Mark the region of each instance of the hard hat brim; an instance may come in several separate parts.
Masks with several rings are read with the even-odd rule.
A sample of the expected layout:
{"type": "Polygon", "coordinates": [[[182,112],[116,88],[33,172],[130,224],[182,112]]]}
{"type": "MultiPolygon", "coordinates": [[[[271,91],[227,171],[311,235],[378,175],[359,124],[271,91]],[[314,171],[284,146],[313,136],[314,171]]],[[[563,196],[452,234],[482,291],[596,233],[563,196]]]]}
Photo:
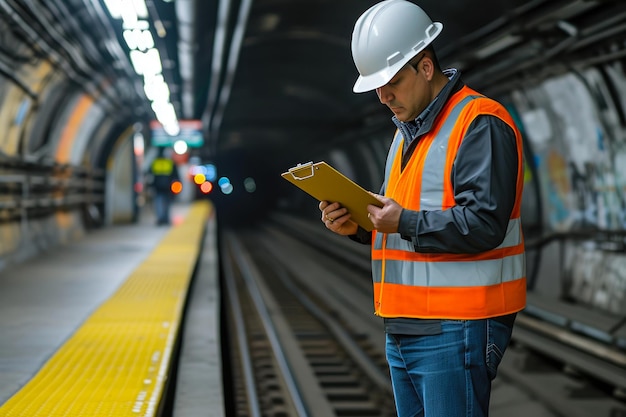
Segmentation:
{"type": "Polygon", "coordinates": [[[382,71],[365,77],[363,76],[359,76],[354,85],[353,90],[354,93],[361,93],[371,91],[383,86],[389,82],[395,73],[389,77],[387,74],[382,73],[387,71],[382,71]]]}

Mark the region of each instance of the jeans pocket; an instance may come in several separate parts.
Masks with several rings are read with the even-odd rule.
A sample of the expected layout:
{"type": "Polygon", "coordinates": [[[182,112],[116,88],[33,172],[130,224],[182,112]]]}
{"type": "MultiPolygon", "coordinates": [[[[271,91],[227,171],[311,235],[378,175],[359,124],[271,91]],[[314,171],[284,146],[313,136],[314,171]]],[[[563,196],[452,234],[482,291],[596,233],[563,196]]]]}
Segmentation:
{"type": "Polygon", "coordinates": [[[496,376],[498,367],[502,359],[511,337],[512,332],[512,328],[505,324],[491,319],[488,320],[487,331],[488,331],[487,338],[486,364],[489,377],[492,381],[496,376]]]}

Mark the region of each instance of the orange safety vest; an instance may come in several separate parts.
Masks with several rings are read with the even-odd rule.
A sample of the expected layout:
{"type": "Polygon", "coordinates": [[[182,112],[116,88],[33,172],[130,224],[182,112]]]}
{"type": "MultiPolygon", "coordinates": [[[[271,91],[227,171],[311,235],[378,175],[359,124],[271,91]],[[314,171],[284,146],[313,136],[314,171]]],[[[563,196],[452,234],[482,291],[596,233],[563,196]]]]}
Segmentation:
{"type": "Polygon", "coordinates": [[[385,195],[409,210],[446,210],[456,205],[451,178],[452,167],[467,128],[478,115],[493,115],[508,124],[515,131],[518,154],[518,166],[516,198],[503,242],[496,248],[476,254],[438,253],[416,253],[413,243],[404,239],[397,233],[390,234],[373,232],[372,247],[372,269],[373,273],[375,314],[384,317],[434,318],[445,319],[478,319],[500,316],[523,310],[526,302],[526,265],[524,244],[520,217],[523,182],[523,156],[521,136],[511,117],[502,105],[465,87],[450,98],[430,132],[421,138],[405,168],[401,171],[403,135],[397,130],[388,156],[385,174],[385,195]]]}

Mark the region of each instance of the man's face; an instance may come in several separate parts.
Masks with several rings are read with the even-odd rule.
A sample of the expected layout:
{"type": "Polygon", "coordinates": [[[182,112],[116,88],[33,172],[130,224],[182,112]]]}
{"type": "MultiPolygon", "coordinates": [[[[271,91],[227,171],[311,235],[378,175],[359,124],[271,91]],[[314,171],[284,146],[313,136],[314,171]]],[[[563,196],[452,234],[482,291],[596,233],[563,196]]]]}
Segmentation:
{"type": "Polygon", "coordinates": [[[419,65],[424,57],[424,55],[416,61],[406,65],[385,85],[376,89],[377,94],[381,103],[387,105],[397,118],[403,122],[413,121],[424,110],[431,100],[428,80],[425,75],[420,69],[419,65]]]}

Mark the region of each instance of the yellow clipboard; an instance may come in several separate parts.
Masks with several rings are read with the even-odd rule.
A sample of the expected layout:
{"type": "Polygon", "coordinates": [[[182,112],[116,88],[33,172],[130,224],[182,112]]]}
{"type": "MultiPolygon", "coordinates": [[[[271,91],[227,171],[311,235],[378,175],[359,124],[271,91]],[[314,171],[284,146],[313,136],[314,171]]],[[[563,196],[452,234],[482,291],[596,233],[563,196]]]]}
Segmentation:
{"type": "Polygon", "coordinates": [[[368,232],[374,228],[368,217],[367,206],[371,204],[381,207],[382,203],[360,186],[323,161],[315,163],[311,162],[298,165],[281,174],[282,177],[315,198],[320,201],[338,202],[349,211],[352,219],[368,232]]]}

